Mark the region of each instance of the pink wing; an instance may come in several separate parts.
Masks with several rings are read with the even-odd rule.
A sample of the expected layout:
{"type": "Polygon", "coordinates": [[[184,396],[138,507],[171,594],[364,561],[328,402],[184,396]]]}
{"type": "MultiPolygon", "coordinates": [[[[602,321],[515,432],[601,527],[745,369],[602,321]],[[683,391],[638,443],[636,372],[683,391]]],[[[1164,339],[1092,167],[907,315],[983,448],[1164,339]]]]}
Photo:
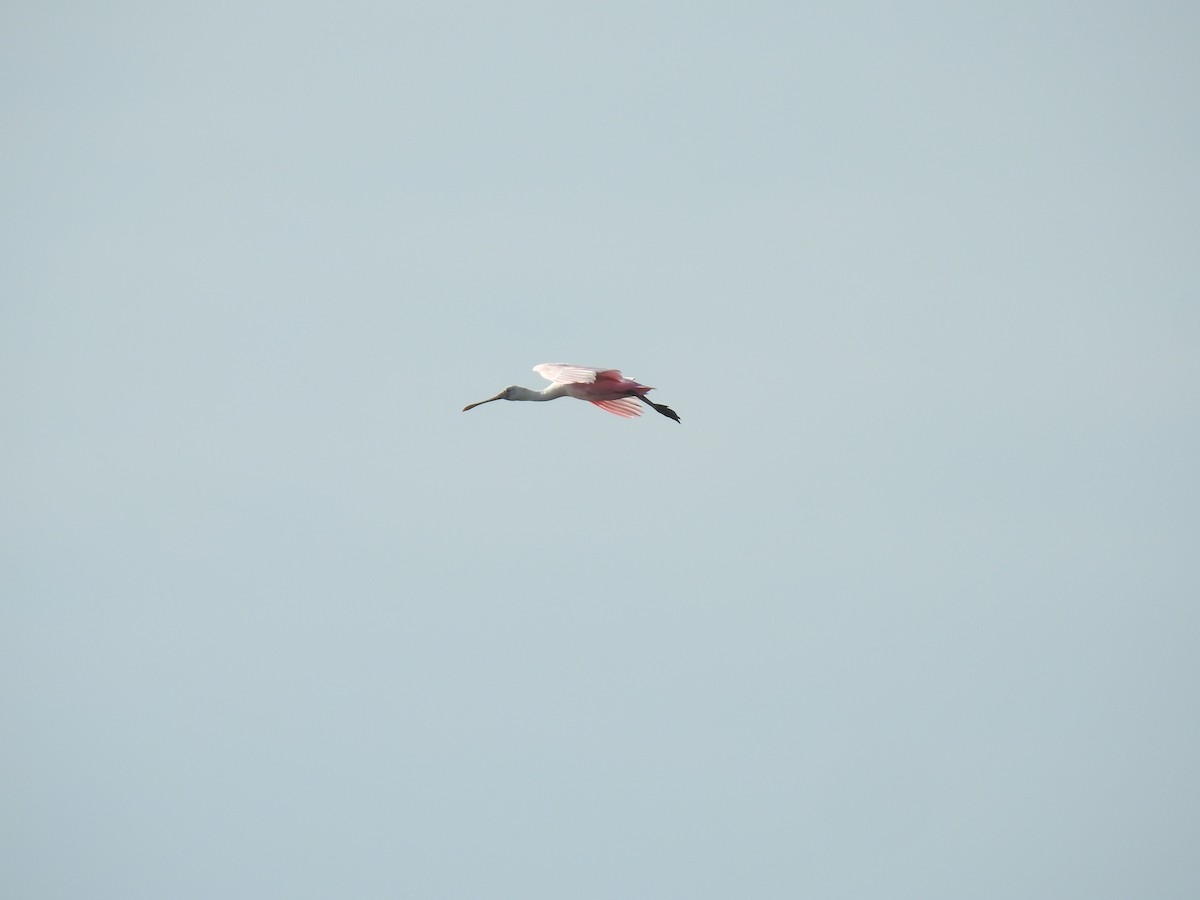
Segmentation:
{"type": "Polygon", "coordinates": [[[621,380],[621,375],[618,370],[559,363],[547,363],[534,366],[533,370],[547,380],[556,384],[592,383],[598,380],[621,380]]]}
{"type": "Polygon", "coordinates": [[[642,415],[641,403],[635,398],[621,398],[616,400],[588,401],[604,410],[627,419],[642,415]]]}

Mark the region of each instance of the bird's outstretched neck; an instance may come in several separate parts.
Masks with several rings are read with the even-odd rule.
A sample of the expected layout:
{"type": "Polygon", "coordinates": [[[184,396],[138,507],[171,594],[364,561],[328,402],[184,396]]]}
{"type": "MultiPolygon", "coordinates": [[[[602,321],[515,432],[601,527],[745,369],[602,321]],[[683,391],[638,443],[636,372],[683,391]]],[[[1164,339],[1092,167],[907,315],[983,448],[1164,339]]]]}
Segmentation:
{"type": "Polygon", "coordinates": [[[514,394],[510,399],[516,400],[539,401],[546,401],[553,400],[566,395],[566,385],[558,384],[553,384],[541,390],[518,387],[512,389],[514,394]]]}
{"type": "Polygon", "coordinates": [[[639,399],[657,412],[681,424],[680,417],[669,407],[663,404],[659,404],[652,401],[642,395],[637,395],[639,399]]]}
{"type": "Polygon", "coordinates": [[[564,395],[564,386],[555,384],[541,391],[515,385],[509,387],[505,389],[492,399],[502,399],[512,401],[532,401],[536,402],[552,400],[564,395]]]}

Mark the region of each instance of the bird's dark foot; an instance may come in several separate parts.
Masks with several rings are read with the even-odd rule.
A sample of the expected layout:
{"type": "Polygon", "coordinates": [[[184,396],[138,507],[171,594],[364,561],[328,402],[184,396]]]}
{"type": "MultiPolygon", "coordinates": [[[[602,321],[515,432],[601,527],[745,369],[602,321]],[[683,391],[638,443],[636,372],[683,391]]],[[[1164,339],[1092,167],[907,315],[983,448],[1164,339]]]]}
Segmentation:
{"type": "Polygon", "coordinates": [[[659,413],[681,424],[680,417],[669,407],[663,404],[659,404],[649,400],[644,396],[639,396],[640,400],[645,403],[659,413]]]}

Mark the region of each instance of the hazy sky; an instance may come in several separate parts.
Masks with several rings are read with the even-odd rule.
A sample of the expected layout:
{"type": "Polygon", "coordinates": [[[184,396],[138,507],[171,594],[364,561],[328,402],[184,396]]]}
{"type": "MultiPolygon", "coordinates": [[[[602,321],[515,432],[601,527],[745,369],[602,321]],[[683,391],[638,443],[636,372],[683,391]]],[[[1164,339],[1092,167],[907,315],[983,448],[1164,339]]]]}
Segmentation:
{"type": "Polygon", "coordinates": [[[51,3],[8,3],[0,17],[0,380],[4,396],[0,509],[0,895],[14,899],[417,898],[1113,898],[1200,897],[1200,5],[1162,2],[832,3],[51,3]],[[573,400],[460,408],[514,383],[541,386],[530,366],[557,361],[620,367],[683,417],[622,420],[573,400]]]}

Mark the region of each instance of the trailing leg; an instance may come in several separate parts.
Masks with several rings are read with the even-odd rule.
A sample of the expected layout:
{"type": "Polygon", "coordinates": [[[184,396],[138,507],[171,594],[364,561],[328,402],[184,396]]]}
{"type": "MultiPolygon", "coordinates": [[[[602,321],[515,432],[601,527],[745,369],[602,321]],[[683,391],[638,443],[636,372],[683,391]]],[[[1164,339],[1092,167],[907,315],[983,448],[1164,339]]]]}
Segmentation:
{"type": "Polygon", "coordinates": [[[657,412],[681,424],[680,417],[669,407],[663,404],[659,404],[652,401],[642,395],[637,395],[640,400],[652,408],[657,412]]]}

